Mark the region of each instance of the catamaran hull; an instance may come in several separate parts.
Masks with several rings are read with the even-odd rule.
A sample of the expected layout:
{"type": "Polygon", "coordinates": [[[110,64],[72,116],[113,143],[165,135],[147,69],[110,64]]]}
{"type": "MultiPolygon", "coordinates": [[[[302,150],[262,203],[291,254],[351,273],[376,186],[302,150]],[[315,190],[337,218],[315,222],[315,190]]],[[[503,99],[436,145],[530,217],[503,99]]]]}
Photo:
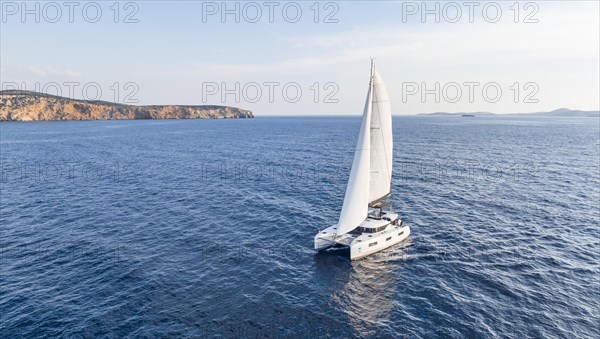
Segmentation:
{"type": "Polygon", "coordinates": [[[314,240],[314,249],[318,251],[328,249],[326,248],[334,247],[337,243],[331,239],[327,239],[320,237],[316,236],[314,240]]]}
{"type": "Polygon", "coordinates": [[[353,238],[349,235],[344,235],[339,237],[335,234],[336,226],[332,226],[316,234],[314,241],[314,249],[320,251],[332,247],[349,246],[353,238]]]}
{"type": "Polygon", "coordinates": [[[356,238],[348,236],[340,239],[336,239],[334,233],[328,233],[333,231],[333,228],[326,229],[315,236],[314,243],[314,249],[319,251],[338,246],[346,246],[350,248],[350,256],[351,260],[357,260],[365,257],[369,255],[380,251],[406,240],[410,234],[410,227],[407,225],[403,226],[391,226],[383,232],[367,234],[366,233],[356,238]]]}
{"type": "Polygon", "coordinates": [[[410,226],[404,226],[402,227],[395,227],[390,230],[387,230],[378,235],[368,239],[368,241],[353,241],[350,245],[350,256],[351,260],[356,260],[361,259],[369,255],[383,250],[389,247],[399,243],[407,239],[410,234],[410,226]]]}

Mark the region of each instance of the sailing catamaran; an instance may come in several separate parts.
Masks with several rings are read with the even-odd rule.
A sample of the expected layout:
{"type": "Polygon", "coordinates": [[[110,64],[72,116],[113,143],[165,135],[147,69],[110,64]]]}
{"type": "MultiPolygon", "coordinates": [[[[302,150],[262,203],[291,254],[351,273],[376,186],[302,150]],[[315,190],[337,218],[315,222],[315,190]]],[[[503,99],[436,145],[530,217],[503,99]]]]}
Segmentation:
{"type": "Polygon", "coordinates": [[[371,76],[357,144],[343,204],[338,223],[321,231],[315,236],[314,246],[317,251],[336,246],[350,247],[350,256],[352,260],[358,259],[387,248],[404,240],[410,235],[410,229],[390,207],[391,203],[385,200],[391,194],[392,156],[393,148],[390,100],[385,84],[376,70],[372,59],[371,64],[371,76]]]}

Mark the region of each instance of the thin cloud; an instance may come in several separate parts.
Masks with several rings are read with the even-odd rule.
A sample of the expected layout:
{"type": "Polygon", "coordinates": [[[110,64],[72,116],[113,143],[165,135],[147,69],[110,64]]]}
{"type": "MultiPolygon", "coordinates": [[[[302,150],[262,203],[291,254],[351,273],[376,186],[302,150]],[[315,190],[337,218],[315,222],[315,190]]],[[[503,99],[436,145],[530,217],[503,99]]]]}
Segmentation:
{"type": "Polygon", "coordinates": [[[346,31],[324,34],[313,34],[282,38],[284,44],[299,51],[300,56],[274,63],[225,63],[197,64],[164,72],[165,76],[182,78],[204,76],[236,77],[267,75],[321,73],[333,67],[340,68],[372,56],[383,58],[392,58],[398,62],[418,66],[436,65],[436,67],[450,67],[463,64],[491,66],[511,64],[539,63],[545,61],[562,60],[566,62],[583,58],[599,58],[598,19],[593,12],[572,9],[546,7],[538,24],[515,23],[509,20],[492,24],[485,22],[473,24],[467,22],[456,24],[425,24],[409,25],[398,23],[375,27],[355,27],[346,31]],[[577,12],[565,15],[564,10],[577,12]]]}
{"type": "Polygon", "coordinates": [[[48,75],[49,73],[45,70],[32,65],[29,65],[28,68],[31,74],[38,76],[44,77],[48,75]]]}
{"type": "Polygon", "coordinates": [[[81,76],[81,73],[77,71],[71,69],[67,69],[63,71],[59,71],[51,67],[41,67],[33,65],[29,65],[27,68],[30,74],[39,77],[58,76],[62,76],[77,77],[81,76]]]}
{"type": "Polygon", "coordinates": [[[81,73],[77,71],[71,69],[67,69],[65,72],[66,75],[74,77],[78,77],[81,76],[81,73]]]}

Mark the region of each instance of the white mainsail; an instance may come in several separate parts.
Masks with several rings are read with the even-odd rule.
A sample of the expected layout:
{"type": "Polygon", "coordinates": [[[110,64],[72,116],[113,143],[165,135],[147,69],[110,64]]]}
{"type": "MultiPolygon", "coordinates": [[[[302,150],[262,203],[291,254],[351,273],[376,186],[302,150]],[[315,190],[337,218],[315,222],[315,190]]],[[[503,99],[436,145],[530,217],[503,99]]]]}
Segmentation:
{"type": "Polygon", "coordinates": [[[360,223],[366,219],[368,214],[370,166],[371,130],[370,126],[371,122],[373,80],[373,66],[371,69],[371,77],[360,130],[349,179],[346,190],[343,204],[338,223],[336,234],[341,235],[348,233],[357,227],[360,223]]]}
{"type": "Polygon", "coordinates": [[[373,80],[372,98],[371,135],[370,174],[369,203],[370,203],[388,196],[391,190],[392,162],[393,141],[392,140],[392,125],[390,100],[386,86],[377,71],[374,69],[373,80]]]}

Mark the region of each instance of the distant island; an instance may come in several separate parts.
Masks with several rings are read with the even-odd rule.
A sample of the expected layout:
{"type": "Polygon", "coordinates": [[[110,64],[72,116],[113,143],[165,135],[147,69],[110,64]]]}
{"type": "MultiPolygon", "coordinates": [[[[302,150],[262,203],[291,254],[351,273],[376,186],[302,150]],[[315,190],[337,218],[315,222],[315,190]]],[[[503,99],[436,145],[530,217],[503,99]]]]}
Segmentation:
{"type": "Polygon", "coordinates": [[[140,106],[115,103],[103,101],[94,101],[74,99],[29,91],[13,90],[0,91],[0,121],[55,121],[78,120],[122,120],[145,119],[205,119],[212,118],[216,119],[231,118],[254,118],[251,111],[233,107],[225,106],[201,105],[197,106],[175,105],[140,106]]]}
{"type": "Polygon", "coordinates": [[[503,114],[499,114],[488,112],[457,112],[453,113],[445,112],[421,113],[416,115],[439,116],[460,116],[464,117],[487,116],[512,116],[516,115],[521,116],[542,116],[565,117],[600,117],[600,111],[591,111],[573,110],[566,108],[562,108],[548,112],[517,113],[503,114]]]}

